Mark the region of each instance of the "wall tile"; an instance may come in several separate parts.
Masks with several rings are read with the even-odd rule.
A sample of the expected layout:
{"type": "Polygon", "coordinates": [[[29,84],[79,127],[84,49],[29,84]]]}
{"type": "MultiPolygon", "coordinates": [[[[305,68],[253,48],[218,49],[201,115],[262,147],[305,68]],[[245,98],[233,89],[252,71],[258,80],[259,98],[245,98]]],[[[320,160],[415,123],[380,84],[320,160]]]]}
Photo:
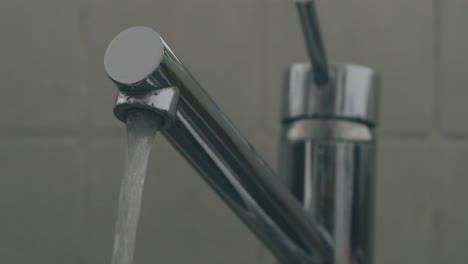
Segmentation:
{"type": "Polygon", "coordinates": [[[68,129],[76,126],[79,119],[79,103],[84,91],[80,83],[79,46],[78,5],[73,1],[48,0],[44,1],[3,1],[0,5],[0,29],[5,34],[0,43],[0,50],[2,77],[2,95],[0,99],[0,104],[4,108],[0,112],[1,128],[6,129],[51,128],[68,129]]]}
{"type": "Polygon", "coordinates": [[[84,262],[88,264],[111,263],[111,258],[114,234],[114,230],[119,191],[124,166],[125,154],[125,137],[120,138],[103,140],[95,140],[89,144],[86,155],[87,157],[86,190],[85,195],[85,216],[83,222],[83,240],[84,262]]]}
{"type": "Polygon", "coordinates": [[[466,134],[468,131],[468,118],[467,114],[468,108],[466,101],[468,94],[466,87],[468,80],[467,70],[468,64],[468,56],[466,50],[468,43],[468,38],[465,25],[468,23],[468,16],[465,14],[468,7],[468,2],[460,0],[447,0],[441,2],[441,8],[439,12],[441,17],[441,37],[440,41],[441,47],[441,96],[442,96],[440,109],[442,110],[442,126],[445,133],[452,134],[466,134]]]}
{"type": "Polygon", "coordinates": [[[0,263],[20,264],[27,263],[47,264],[54,263],[75,263],[74,258],[77,249],[73,247],[73,206],[76,193],[74,182],[74,168],[75,145],[69,140],[37,140],[23,139],[7,140],[1,139],[0,144],[0,167],[2,171],[0,178],[0,207],[1,211],[0,224],[1,228],[0,251],[0,263]]]}
{"type": "Polygon", "coordinates": [[[381,141],[378,159],[376,206],[376,229],[375,248],[376,252],[375,263],[387,264],[396,263],[406,263],[421,264],[436,263],[433,258],[433,250],[436,237],[434,231],[434,216],[435,212],[434,203],[436,199],[433,192],[436,179],[439,175],[439,166],[437,152],[437,148],[427,143],[423,143],[407,141],[389,141],[381,141]]]}
{"type": "Polygon", "coordinates": [[[437,206],[438,212],[437,216],[436,229],[438,236],[435,241],[438,255],[437,263],[448,262],[458,264],[466,263],[468,257],[468,253],[464,248],[468,243],[468,230],[466,224],[468,221],[468,214],[466,207],[468,200],[466,193],[466,189],[468,185],[468,148],[467,144],[453,143],[445,145],[442,151],[442,158],[440,164],[443,171],[437,176],[437,194],[441,198],[437,200],[437,206]]]}

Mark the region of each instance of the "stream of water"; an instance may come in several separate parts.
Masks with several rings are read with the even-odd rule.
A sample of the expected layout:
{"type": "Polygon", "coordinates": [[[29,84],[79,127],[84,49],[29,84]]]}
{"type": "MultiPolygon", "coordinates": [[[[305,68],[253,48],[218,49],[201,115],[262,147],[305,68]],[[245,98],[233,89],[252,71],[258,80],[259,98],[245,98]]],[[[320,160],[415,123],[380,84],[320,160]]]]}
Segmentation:
{"type": "Polygon", "coordinates": [[[132,264],[133,260],[135,245],[136,234],[140,212],[142,195],[148,164],[149,156],[156,133],[161,128],[162,120],[153,113],[145,110],[132,110],[127,113],[126,121],[127,133],[127,151],[125,171],[121,185],[118,207],[118,212],[112,258],[112,264],[132,264]]]}

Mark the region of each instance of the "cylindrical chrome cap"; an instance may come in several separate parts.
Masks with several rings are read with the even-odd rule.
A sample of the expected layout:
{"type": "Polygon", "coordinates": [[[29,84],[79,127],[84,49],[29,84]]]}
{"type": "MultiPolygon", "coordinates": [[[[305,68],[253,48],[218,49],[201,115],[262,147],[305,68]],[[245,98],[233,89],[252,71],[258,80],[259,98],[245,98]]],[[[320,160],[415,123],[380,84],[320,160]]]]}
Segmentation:
{"type": "Polygon", "coordinates": [[[166,47],[162,39],[158,33],[150,28],[141,26],[137,26],[125,30],[120,33],[112,40],[107,49],[104,59],[104,64],[107,75],[119,89],[114,109],[114,113],[118,119],[125,123],[126,119],[126,113],[131,109],[137,108],[149,110],[155,112],[163,118],[165,127],[168,127],[173,121],[176,115],[179,96],[179,91],[175,84],[171,83],[164,74],[162,68],[164,63],[164,59],[166,47]]]}
{"type": "Polygon", "coordinates": [[[125,30],[121,32],[112,40],[107,49],[104,58],[104,64],[107,75],[116,85],[120,91],[128,92],[132,93],[150,91],[159,88],[165,88],[173,85],[168,84],[165,76],[161,76],[161,65],[164,59],[165,47],[163,40],[157,32],[150,28],[142,26],[137,26],[125,30]]]}
{"type": "Polygon", "coordinates": [[[376,73],[371,69],[363,66],[348,64],[334,64],[329,66],[330,70],[331,81],[326,86],[318,86],[314,80],[313,71],[310,71],[310,63],[298,63],[292,65],[287,72],[283,101],[283,110],[282,117],[283,121],[287,121],[305,118],[323,118],[351,120],[364,123],[370,126],[375,126],[377,122],[377,118],[379,81],[376,73]]]}

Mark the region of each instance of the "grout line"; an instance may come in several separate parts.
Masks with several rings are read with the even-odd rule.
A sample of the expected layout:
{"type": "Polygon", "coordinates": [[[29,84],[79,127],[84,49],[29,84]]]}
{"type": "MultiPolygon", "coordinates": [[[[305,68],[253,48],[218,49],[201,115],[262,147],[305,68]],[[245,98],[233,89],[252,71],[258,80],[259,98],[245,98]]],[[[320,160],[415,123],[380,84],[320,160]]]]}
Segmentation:
{"type": "Polygon", "coordinates": [[[44,138],[45,139],[49,138],[51,139],[55,138],[62,139],[64,138],[69,139],[75,139],[77,136],[77,132],[70,131],[58,129],[54,131],[49,130],[23,129],[18,130],[14,129],[6,130],[0,131],[0,138],[5,139],[3,138],[10,139],[22,139],[33,138],[40,139],[44,138]]]}
{"type": "Polygon", "coordinates": [[[18,128],[18,127],[5,127],[0,129],[0,136],[10,137],[14,137],[16,136],[20,137],[35,136],[56,136],[61,137],[65,136],[72,137],[76,136],[78,133],[78,128],[49,127],[45,128],[25,127],[18,128]]]}
{"type": "Polygon", "coordinates": [[[87,175],[86,171],[88,166],[87,161],[87,156],[89,141],[89,101],[89,92],[88,81],[86,71],[87,58],[86,47],[87,47],[86,26],[91,8],[91,4],[90,0],[82,0],[79,5],[78,14],[79,37],[80,47],[78,51],[80,55],[79,63],[80,67],[80,84],[78,88],[82,91],[77,99],[80,103],[79,111],[80,115],[80,124],[77,135],[78,148],[77,150],[76,171],[74,175],[74,183],[75,188],[74,193],[74,214],[73,232],[75,252],[75,260],[76,264],[87,262],[85,248],[85,228],[87,223],[86,218],[86,209],[88,193],[87,184],[87,175]]]}
{"type": "Polygon", "coordinates": [[[20,137],[12,136],[1,136],[0,134],[0,143],[3,144],[11,144],[36,143],[40,143],[53,144],[57,143],[66,144],[76,144],[76,137],[62,136],[56,136],[38,137],[24,136],[20,137]]]}
{"type": "Polygon", "coordinates": [[[431,144],[437,148],[438,148],[449,145],[449,146],[468,147],[468,136],[462,138],[458,138],[454,137],[450,138],[445,137],[438,139],[435,143],[431,138],[431,137],[424,138],[412,137],[405,137],[395,136],[397,137],[391,136],[393,137],[378,136],[378,142],[386,141],[387,143],[388,141],[395,142],[403,142],[422,143],[431,144]]]}
{"type": "Polygon", "coordinates": [[[464,148],[468,147],[468,138],[464,138],[460,140],[461,139],[453,138],[445,138],[441,140],[441,146],[458,147],[464,147],[464,148]]]}
{"type": "Polygon", "coordinates": [[[442,106],[443,102],[442,97],[442,89],[441,91],[443,80],[441,62],[441,55],[442,49],[441,45],[442,21],[442,3],[438,0],[433,0],[432,4],[433,12],[433,61],[434,65],[433,72],[433,99],[432,97],[433,105],[433,126],[432,137],[434,141],[439,142],[443,136],[442,127],[442,106]]]}
{"type": "MultiPolygon", "coordinates": [[[[258,110],[257,115],[258,121],[258,125],[256,129],[263,130],[267,127],[267,108],[266,110],[267,103],[267,99],[265,95],[267,95],[268,80],[267,76],[267,72],[268,63],[267,59],[268,51],[268,41],[267,41],[269,29],[267,20],[270,6],[270,2],[267,0],[261,0],[256,2],[256,9],[257,15],[261,18],[258,20],[260,24],[259,31],[260,29],[259,36],[259,73],[260,79],[258,84],[260,85],[259,89],[259,105],[261,106],[258,110]],[[263,5],[266,8],[262,8],[263,5]]],[[[262,244],[258,243],[256,247],[255,263],[263,263],[263,255],[265,254],[265,250],[262,244]]],[[[253,142],[257,143],[258,146],[258,142],[253,142]]]]}
{"type": "MultiPolygon", "coordinates": [[[[260,131],[268,131],[270,120],[267,120],[272,116],[269,114],[269,105],[268,101],[272,99],[268,95],[276,89],[267,89],[272,85],[269,77],[268,76],[268,70],[271,64],[268,58],[270,48],[269,43],[270,25],[268,20],[271,8],[275,3],[274,1],[266,0],[261,0],[256,2],[257,4],[256,8],[258,13],[260,26],[259,51],[259,67],[260,83],[259,81],[260,88],[259,103],[261,107],[258,111],[258,117],[259,121],[256,129],[260,131]]],[[[268,264],[264,257],[268,254],[268,250],[263,244],[259,242],[257,246],[256,255],[256,263],[268,264]]],[[[258,148],[263,142],[253,142],[258,148]]],[[[277,142],[273,142],[270,144],[277,144],[277,142]]],[[[279,116],[277,121],[279,124],[279,116]]]]}
{"type": "Polygon", "coordinates": [[[270,87],[271,83],[267,77],[269,64],[268,58],[269,48],[268,42],[269,30],[268,15],[270,11],[270,6],[275,3],[267,0],[261,0],[257,2],[257,12],[261,12],[260,17],[261,15],[260,24],[260,49],[259,53],[260,61],[259,75],[261,76],[259,92],[260,90],[259,102],[261,106],[259,109],[259,129],[267,131],[269,121],[267,120],[270,115],[268,115],[268,109],[267,109],[269,97],[267,96],[272,90],[267,88],[270,87]]]}
{"type": "MultiPolygon", "coordinates": [[[[443,135],[442,122],[442,115],[443,107],[442,92],[443,78],[441,61],[442,51],[442,38],[443,3],[439,0],[432,0],[433,18],[433,61],[434,65],[433,74],[433,129],[431,137],[433,141],[436,145],[441,146],[446,140],[443,135]]],[[[440,218],[441,210],[440,205],[442,204],[443,194],[440,183],[434,180],[431,186],[431,190],[435,194],[432,198],[432,214],[431,225],[434,230],[434,238],[431,244],[431,251],[432,259],[439,260],[441,252],[436,241],[440,241],[441,236],[440,223],[440,218]]]]}
{"type": "Polygon", "coordinates": [[[440,140],[446,141],[450,141],[455,142],[453,141],[459,142],[468,141],[468,134],[460,133],[448,133],[444,135],[444,137],[440,140]]]}
{"type": "Polygon", "coordinates": [[[383,142],[399,142],[416,143],[420,143],[428,144],[432,143],[432,141],[425,139],[421,138],[407,137],[385,137],[379,136],[377,140],[378,144],[377,142],[378,145],[383,142]]]}
{"type": "Polygon", "coordinates": [[[83,120],[80,121],[82,128],[76,130],[72,129],[68,129],[58,128],[55,129],[51,128],[42,129],[32,128],[26,128],[16,129],[4,128],[0,130],[0,138],[13,139],[30,139],[28,138],[37,139],[56,139],[54,138],[63,139],[86,139],[85,141],[90,138],[122,138],[122,136],[125,136],[125,128],[92,128],[86,124],[89,123],[83,119],[87,117],[79,117],[83,120]]]}
{"type": "MultiPolygon", "coordinates": [[[[77,130],[73,129],[54,128],[56,129],[48,128],[42,129],[32,128],[10,129],[8,128],[0,130],[0,137],[6,139],[73,139],[78,138],[85,139],[86,143],[87,143],[89,139],[100,139],[104,138],[115,139],[120,139],[125,137],[125,128],[97,128],[89,125],[89,120],[85,121],[82,120],[83,127],[77,130]]],[[[394,140],[405,140],[426,141],[430,142],[435,141],[438,143],[447,142],[460,142],[458,143],[468,142],[468,134],[462,133],[448,133],[435,139],[433,134],[430,133],[408,132],[377,131],[379,139],[394,140]]]]}
{"type": "Polygon", "coordinates": [[[403,141],[426,142],[429,144],[433,144],[437,146],[442,146],[446,144],[454,144],[463,145],[468,144],[468,134],[460,133],[456,133],[446,134],[443,136],[435,138],[432,134],[425,134],[427,135],[417,133],[413,134],[409,133],[382,133],[381,131],[378,135],[378,140],[403,141]]]}
{"type": "Polygon", "coordinates": [[[399,140],[397,139],[406,140],[427,141],[431,141],[431,134],[425,133],[413,132],[397,132],[383,131],[379,131],[377,132],[379,140],[380,139],[394,139],[399,140]]]}

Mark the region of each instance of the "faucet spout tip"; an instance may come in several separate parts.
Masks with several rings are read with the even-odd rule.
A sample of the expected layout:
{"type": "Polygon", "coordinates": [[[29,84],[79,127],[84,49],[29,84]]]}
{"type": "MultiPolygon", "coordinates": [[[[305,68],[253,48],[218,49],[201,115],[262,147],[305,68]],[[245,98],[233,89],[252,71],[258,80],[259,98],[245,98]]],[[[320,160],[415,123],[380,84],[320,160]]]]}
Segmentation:
{"type": "Polygon", "coordinates": [[[116,83],[122,91],[121,87],[135,87],[140,83],[145,80],[155,71],[159,68],[164,54],[164,45],[160,36],[157,32],[150,28],[142,26],[136,26],[125,30],[119,33],[110,43],[106,51],[104,58],[104,64],[106,72],[110,79],[116,83]]]}

